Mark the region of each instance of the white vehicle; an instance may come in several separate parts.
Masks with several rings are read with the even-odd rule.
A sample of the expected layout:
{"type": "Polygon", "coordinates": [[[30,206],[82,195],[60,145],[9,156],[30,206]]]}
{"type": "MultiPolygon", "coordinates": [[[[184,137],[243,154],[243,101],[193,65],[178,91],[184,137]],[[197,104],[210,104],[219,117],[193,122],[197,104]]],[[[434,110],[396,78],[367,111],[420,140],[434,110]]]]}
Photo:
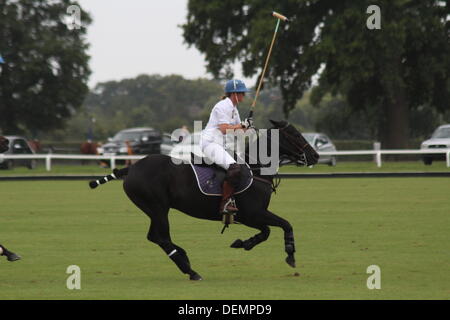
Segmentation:
{"type": "MultiPolygon", "coordinates": [[[[426,140],[427,141],[422,142],[421,147],[422,150],[428,150],[445,149],[450,148],[450,124],[446,124],[438,127],[434,132],[430,139],[426,140]]],[[[425,165],[431,165],[434,160],[445,160],[445,154],[423,154],[423,161],[425,165]]]]}
{"type": "MultiPolygon", "coordinates": [[[[304,133],[303,135],[310,145],[318,152],[332,152],[337,151],[335,146],[332,142],[330,138],[326,135],[322,133],[304,133]]],[[[319,163],[324,163],[330,166],[336,166],[336,156],[320,156],[319,163]]]]}

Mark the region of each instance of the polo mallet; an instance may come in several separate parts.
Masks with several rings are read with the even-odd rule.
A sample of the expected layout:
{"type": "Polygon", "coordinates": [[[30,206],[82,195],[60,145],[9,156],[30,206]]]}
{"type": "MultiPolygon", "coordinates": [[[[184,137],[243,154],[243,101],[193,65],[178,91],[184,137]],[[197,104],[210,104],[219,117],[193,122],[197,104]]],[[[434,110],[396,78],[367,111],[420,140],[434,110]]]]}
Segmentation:
{"type": "Polygon", "coordinates": [[[259,82],[255,95],[254,99],[251,105],[251,108],[249,114],[249,118],[252,118],[253,114],[253,110],[256,104],[256,101],[258,97],[262,84],[264,77],[268,64],[272,50],[276,37],[277,32],[279,27],[280,21],[281,20],[285,21],[285,22],[289,21],[288,18],[276,12],[272,12],[272,16],[273,16],[278,19],[276,25],[275,29],[268,53],[262,73],[259,82]]]}

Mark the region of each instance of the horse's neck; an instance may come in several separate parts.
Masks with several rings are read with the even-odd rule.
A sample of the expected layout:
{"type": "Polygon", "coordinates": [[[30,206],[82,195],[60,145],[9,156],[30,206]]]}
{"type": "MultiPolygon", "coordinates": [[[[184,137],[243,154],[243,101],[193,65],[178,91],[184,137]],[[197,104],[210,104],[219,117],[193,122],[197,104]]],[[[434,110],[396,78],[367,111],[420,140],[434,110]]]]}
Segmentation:
{"type": "Polygon", "coordinates": [[[267,147],[270,148],[270,142],[271,144],[270,138],[264,135],[259,135],[259,133],[256,140],[251,143],[255,145],[253,145],[252,148],[256,148],[256,160],[253,156],[250,160],[250,149],[249,151],[250,146],[249,145],[250,143],[246,145],[245,150],[245,160],[246,162],[252,170],[253,174],[266,180],[272,181],[275,175],[262,175],[261,172],[261,168],[267,167],[261,163],[259,155],[260,139],[267,139],[266,144],[267,147]]]}

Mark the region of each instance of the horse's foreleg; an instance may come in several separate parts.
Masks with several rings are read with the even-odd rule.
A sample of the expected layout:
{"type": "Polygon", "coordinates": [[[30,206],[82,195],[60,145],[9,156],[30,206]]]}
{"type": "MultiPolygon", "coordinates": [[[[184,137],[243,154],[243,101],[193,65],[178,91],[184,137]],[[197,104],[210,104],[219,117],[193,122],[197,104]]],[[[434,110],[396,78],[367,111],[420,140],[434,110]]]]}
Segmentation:
{"type": "Polygon", "coordinates": [[[284,232],[285,251],[288,255],[285,260],[291,267],[295,268],[296,266],[294,254],[295,252],[295,242],[294,238],[293,229],[290,223],[284,219],[269,211],[266,211],[266,215],[263,216],[267,219],[267,224],[273,226],[278,226],[282,228],[284,232]]]}
{"type": "Polygon", "coordinates": [[[264,226],[257,227],[261,232],[252,237],[248,239],[243,241],[240,239],[235,240],[231,245],[230,247],[235,248],[243,248],[246,250],[250,250],[255,246],[262,242],[267,240],[270,234],[270,229],[268,226],[264,225],[264,226]]]}
{"type": "MultiPolygon", "coordinates": [[[[293,229],[290,223],[284,219],[267,210],[261,213],[258,213],[247,218],[248,221],[241,221],[246,225],[253,227],[256,225],[264,225],[269,230],[267,226],[276,226],[282,228],[284,232],[285,251],[288,255],[285,261],[292,267],[296,267],[294,254],[295,252],[295,244],[293,232],[293,229]]],[[[232,247],[237,248],[244,248],[248,250],[252,248],[257,244],[267,239],[269,235],[269,231],[264,232],[261,228],[263,232],[245,241],[237,240],[232,244],[232,247]],[[247,245],[248,249],[244,246],[247,245]]]]}
{"type": "Polygon", "coordinates": [[[285,251],[288,255],[286,259],[286,261],[290,266],[294,268],[296,267],[294,254],[295,252],[295,244],[293,232],[292,228],[291,226],[291,230],[287,232],[285,231],[284,239],[285,243],[285,251]]]}

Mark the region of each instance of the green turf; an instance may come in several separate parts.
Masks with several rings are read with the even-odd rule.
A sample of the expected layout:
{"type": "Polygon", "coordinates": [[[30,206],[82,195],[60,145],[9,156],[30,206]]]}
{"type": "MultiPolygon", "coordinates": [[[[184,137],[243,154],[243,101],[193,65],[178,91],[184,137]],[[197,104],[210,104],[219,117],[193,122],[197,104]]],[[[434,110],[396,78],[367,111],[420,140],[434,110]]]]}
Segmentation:
{"type": "MultiPolygon", "coordinates": [[[[307,167],[285,166],[280,168],[280,173],[324,173],[347,172],[450,172],[450,167],[447,167],[445,161],[436,161],[431,165],[425,165],[419,161],[403,161],[399,162],[393,161],[384,161],[379,169],[374,162],[360,161],[352,161],[350,162],[340,162],[334,167],[323,164],[316,165],[311,168],[307,167]]],[[[79,165],[79,162],[73,161],[74,162],[54,163],[52,166],[51,171],[47,171],[43,163],[39,163],[36,169],[32,170],[22,167],[16,167],[10,170],[0,170],[0,176],[15,175],[52,175],[75,174],[85,175],[94,174],[94,175],[109,174],[112,170],[108,168],[103,168],[95,164],[79,165]]],[[[123,167],[123,165],[118,165],[118,167],[123,167]]]]}
{"type": "Polygon", "coordinates": [[[403,161],[399,162],[393,161],[384,161],[381,167],[377,167],[376,163],[363,161],[359,162],[355,161],[349,162],[338,162],[336,166],[334,167],[323,164],[316,165],[311,168],[307,167],[293,166],[284,166],[280,168],[280,173],[320,173],[355,172],[450,172],[450,167],[447,167],[445,161],[435,162],[431,165],[425,165],[421,162],[417,161],[403,161]]]}
{"type": "Polygon", "coordinates": [[[42,182],[0,182],[1,206],[0,223],[0,242],[23,257],[22,261],[8,262],[2,256],[0,262],[0,300],[5,299],[450,299],[450,293],[450,197],[450,184],[447,178],[373,178],[369,179],[328,179],[284,180],[272,200],[270,209],[291,222],[296,237],[297,269],[292,269],[284,261],[283,233],[279,228],[273,228],[269,239],[249,252],[228,247],[237,238],[247,239],[258,231],[239,225],[234,225],[221,236],[221,223],[198,220],[175,211],[170,214],[172,239],[188,252],[193,268],[203,276],[204,281],[193,282],[180,272],[160,248],[145,239],[150,221],[123,194],[120,182],[111,182],[93,191],[87,187],[87,182],[52,181],[42,182]],[[66,284],[68,265],[78,265],[81,269],[81,290],[67,290],[66,284]],[[365,284],[369,275],[365,272],[369,265],[378,265],[381,269],[381,290],[369,290],[365,284]]]}

